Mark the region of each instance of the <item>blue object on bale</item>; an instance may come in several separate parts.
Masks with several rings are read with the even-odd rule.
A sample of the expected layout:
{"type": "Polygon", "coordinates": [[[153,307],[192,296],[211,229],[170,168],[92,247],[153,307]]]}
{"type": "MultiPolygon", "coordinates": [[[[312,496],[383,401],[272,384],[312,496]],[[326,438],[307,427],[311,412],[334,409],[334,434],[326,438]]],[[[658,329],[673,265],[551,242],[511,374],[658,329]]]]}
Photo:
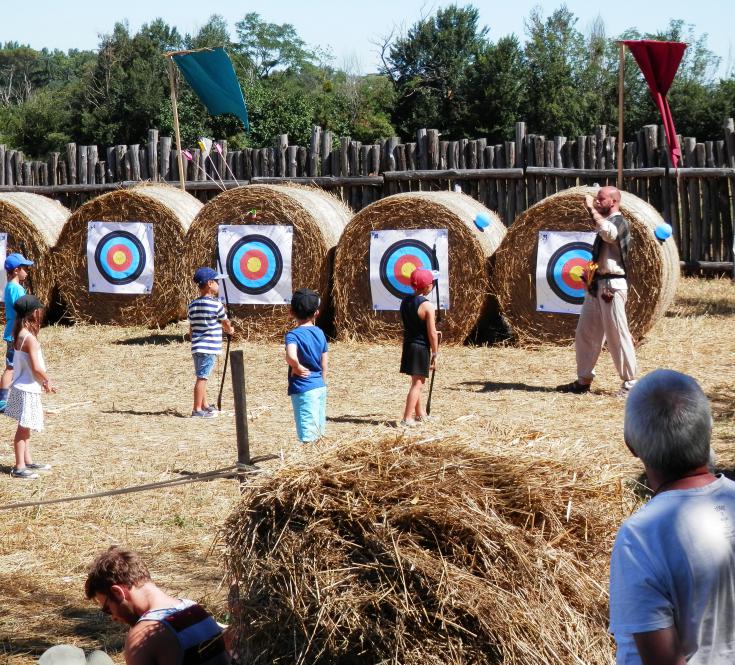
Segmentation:
{"type": "Polygon", "coordinates": [[[654,232],[656,237],[659,241],[663,242],[669,238],[672,234],[672,229],[671,225],[665,222],[660,222],[656,227],[654,232]]]}
{"type": "Polygon", "coordinates": [[[475,217],[474,222],[478,229],[482,231],[490,225],[491,221],[490,217],[483,213],[478,213],[475,217]]]}
{"type": "Polygon", "coordinates": [[[247,109],[239,83],[230,59],[222,47],[173,55],[173,60],[179,68],[187,81],[209,112],[214,116],[226,113],[230,113],[240,118],[246,131],[250,129],[247,109]]]}

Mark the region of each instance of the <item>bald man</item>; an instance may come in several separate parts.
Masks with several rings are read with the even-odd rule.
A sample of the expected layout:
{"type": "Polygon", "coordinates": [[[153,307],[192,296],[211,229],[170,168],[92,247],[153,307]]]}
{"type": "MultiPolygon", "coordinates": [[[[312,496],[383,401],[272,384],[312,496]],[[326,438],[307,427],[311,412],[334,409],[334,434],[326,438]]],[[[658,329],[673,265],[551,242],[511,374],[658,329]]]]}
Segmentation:
{"type": "Polygon", "coordinates": [[[618,396],[625,397],[636,382],[636,361],[634,345],[628,326],[625,308],[628,291],[626,268],[630,238],[629,223],[619,211],[621,195],[617,188],[609,186],[600,188],[595,198],[585,195],[585,206],[597,235],[593,245],[592,260],[598,267],[584,300],[575,335],[575,346],[577,369],[577,379],[571,383],[558,386],[556,390],[566,393],[581,394],[589,392],[595,373],[594,369],[605,341],[622,383],[618,396]]]}

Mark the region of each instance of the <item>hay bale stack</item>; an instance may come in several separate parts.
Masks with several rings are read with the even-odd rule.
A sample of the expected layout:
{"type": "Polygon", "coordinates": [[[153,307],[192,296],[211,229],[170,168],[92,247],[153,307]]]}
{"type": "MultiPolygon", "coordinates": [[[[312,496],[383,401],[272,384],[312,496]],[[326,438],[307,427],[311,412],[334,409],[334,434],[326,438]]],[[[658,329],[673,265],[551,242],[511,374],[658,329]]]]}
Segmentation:
{"type": "Polygon", "coordinates": [[[491,258],[505,235],[505,227],[497,215],[469,196],[453,192],[413,192],[394,195],[373,203],[357,213],[345,230],[338,246],[335,258],[333,293],[337,334],[342,338],[370,341],[389,341],[402,338],[402,328],[399,311],[373,311],[369,264],[370,232],[374,230],[449,229],[448,245],[450,309],[442,314],[443,343],[462,344],[486,315],[491,304],[489,297],[491,258]],[[482,232],[474,223],[478,214],[492,221],[482,232]]]}
{"type": "Polygon", "coordinates": [[[184,259],[184,237],[191,223],[202,205],[196,198],[178,188],[162,185],[143,185],[128,189],[123,189],[100,196],[84,204],[73,213],[61,233],[54,254],[54,263],[58,281],[60,297],[71,319],[80,322],[158,327],[185,317],[190,277],[184,259]],[[154,279],[151,293],[142,295],[90,293],[88,289],[87,241],[88,225],[91,221],[152,223],[154,239],[154,279]]]}
{"type": "MultiPolygon", "coordinates": [[[[193,222],[187,236],[187,273],[192,274],[199,265],[215,266],[218,225],[285,225],[293,227],[292,265],[292,288],[311,288],[320,294],[323,304],[318,324],[329,329],[331,322],[329,288],[334,249],[351,215],[350,210],[335,197],[317,188],[289,185],[250,185],[223,192],[205,206],[193,222]],[[258,221],[248,220],[248,212],[253,209],[257,210],[258,221]]],[[[288,305],[253,305],[233,304],[230,309],[237,337],[254,340],[282,340],[285,332],[293,326],[288,305]]]]}
{"type": "MultiPolygon", "coordinates": [[[[595,196],[598,189],[590,187],[576,187],[554,194],[531,207],[516,219],[496,255],[496,263],[493,278],[493,289],[497,296],[504,316],[520,342],[532,344],[542,343],[565,344],[573,341],[578,318],[574,315],[536,311],[536,264],[539,231],[592,231],[590,219],[584,207],[584,195],[589,194],[595,196]]],[[[640,340],[664,313],[673,300],[680,275],[678,250],[673,236],[662,243],[653,235],[657,225],[663,222],[661,215],[650,204],[631,194],[622,191],[620,210],[630,223],[631,241],[627,270],[629,291],[626,309],[630,329],[634,339],[640,340]]]]}
{"type": "Polygon", "coordinates": [[[583,448],[550,455],[547,442],[535,449],[533,441],[492,440],[481,448],[458,435],[413,442],[399,437],[358,441],[336,446],[297,464],[256,477],[245,487],[241,501],[224,526],[225,563],[230,583],[235,651],[243,662],[375,663],[385,662],[423,665],[453,663],[511,663],[529,665],[556,663],[610,664],[615,658],[607,626],[607,566],[613,538],[633,491],[616,492],[627,472],[618,464],[604,464],[583,448]]]}
{"type": "MultiPolygon", "coordinates": [[[[26,286],[27,290],[37,296],[44,304],[49,305],[55,281],[54,271],[51,265],[50,250],[56,243],[63,226],[69,217],[70,211],[59,203],[53,200],[37,194],[12,192],[14,193],[0,193],[0,232],[8,233],[7,244],[7,253],[19,252],[34,262],[26,286]]],[[[4,307],[0,315],[4,320],[4,307]]]]}

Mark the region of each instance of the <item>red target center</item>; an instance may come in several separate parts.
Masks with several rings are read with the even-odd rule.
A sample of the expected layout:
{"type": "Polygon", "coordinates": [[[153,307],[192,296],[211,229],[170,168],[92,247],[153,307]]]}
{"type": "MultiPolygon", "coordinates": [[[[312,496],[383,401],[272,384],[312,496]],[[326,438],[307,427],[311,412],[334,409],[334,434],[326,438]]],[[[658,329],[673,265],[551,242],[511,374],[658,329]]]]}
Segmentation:
{"type": "Polygon", "coordinates": [[[588,263],[589,262],[582,258],[572,258],[563,267],[561,277],[565,284],[572,289],[578,290],[584,288],[584,280],[583,275],[588,263]]]}
{"type": "Polygon", "coordinates": [[[422,261],[414,255],[407,254],[402,256],[395,262],[394,269],[395,278],[401,283],[407,286],[410,286],[410,282],[411,274],[417,269],[422,267],[422,261]]]}
{"type": "Polygon", "coordinates": [[[116,271],[123,271],[128,269],[131,267],[133,259],[132,254],[129,248],[122,244],[115,244],[109,248],[106,259],[109,267],[116,271]]]}
{"type": "Polygon", "coordinates": [[[258,280],[266,274],[268,267],[268,260],[265,254],[261,251],[257,249],[250,249],[244,253],[240,261],[240,269],[245,278],[251,280],[258,280]]]}

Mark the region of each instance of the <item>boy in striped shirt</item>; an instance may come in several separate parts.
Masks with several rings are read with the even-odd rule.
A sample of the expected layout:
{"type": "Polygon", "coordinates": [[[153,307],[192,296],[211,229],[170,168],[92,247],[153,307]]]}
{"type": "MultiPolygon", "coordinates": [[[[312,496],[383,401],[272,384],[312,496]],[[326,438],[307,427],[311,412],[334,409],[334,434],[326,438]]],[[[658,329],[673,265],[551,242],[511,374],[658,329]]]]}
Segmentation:
{"type": "Polygon", "coordinates": [[[200,295],[189,304],[188,311],[193,360],[196,378],[194,388],[192,417],[203,418],[211,418],[217,415],[216,408],[207,402],[206,393],[207,380],[214,366],[215,357],[221,354],[222,346],[222,331],[229,335],[234,334],[234,329],[226,314],[224,307],[217,299],[219,288],[218,280],[227,277],[206,266],[196,270],[193,278],[199,287],[200,295]]]}

